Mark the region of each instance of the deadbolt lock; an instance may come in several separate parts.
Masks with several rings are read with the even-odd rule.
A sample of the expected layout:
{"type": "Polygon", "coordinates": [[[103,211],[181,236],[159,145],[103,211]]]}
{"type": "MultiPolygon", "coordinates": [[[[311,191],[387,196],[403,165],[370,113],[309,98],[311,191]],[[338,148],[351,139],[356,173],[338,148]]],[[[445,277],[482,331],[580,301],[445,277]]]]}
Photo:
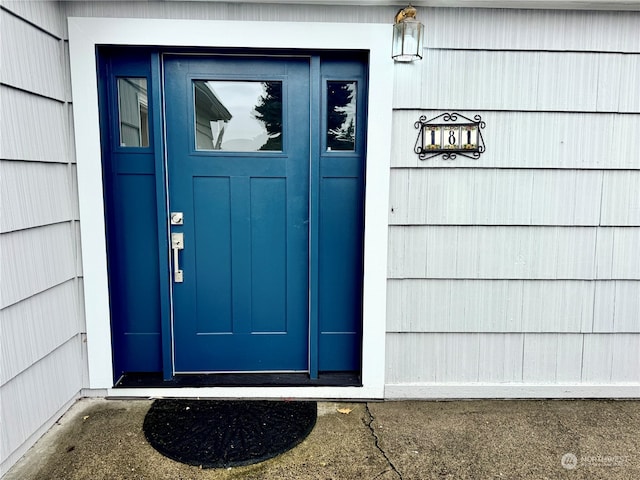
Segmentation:
{"type": "Polygon", "coordinates": [[[183,225],[183,220],[184,222],[183,216],[183,212],[171,212],[170,217],[170,221],[171,225],[183,225]]]}

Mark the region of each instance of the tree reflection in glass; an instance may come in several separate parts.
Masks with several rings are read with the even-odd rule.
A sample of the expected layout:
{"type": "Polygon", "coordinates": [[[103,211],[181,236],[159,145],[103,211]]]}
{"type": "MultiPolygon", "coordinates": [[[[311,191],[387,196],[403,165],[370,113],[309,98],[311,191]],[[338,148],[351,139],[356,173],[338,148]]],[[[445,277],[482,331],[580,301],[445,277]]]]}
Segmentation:
{"type": "Polygon", "coordinates": [[[327,84],[327,150],[332,151],[355,151],[356,105],[356,82],[330,81],[327,84]]]}
{"type": "Polygon", "coordinates": [[[261,82],[253,81],[194,81],[195,119],[195,141],[197,150],[250,151],[282,151],[282,83],[274,81],[261,82]]]}
{"type": "Polygon", "coordinates": [[[282,151],[282,84],[279,82],[263,82],[265,92],[260,98],[260,102],[255,108],[255,118],[261,121],[264,125],[269,138],[260,148],[260,150],[282,151]]]}

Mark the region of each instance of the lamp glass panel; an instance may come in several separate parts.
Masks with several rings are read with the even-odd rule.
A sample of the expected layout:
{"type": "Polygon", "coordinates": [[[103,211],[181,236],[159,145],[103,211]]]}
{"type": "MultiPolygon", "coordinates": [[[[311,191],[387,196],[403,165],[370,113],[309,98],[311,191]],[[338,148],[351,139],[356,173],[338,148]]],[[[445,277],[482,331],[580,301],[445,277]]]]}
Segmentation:
{"type": "Polygon", "coordinates": [[[422,58],[423,40],[423,26],[420,22],[413,20],[406,20],[394,25],[392,47],[392,57],[397,61],[402,61],[407,62],[422,58]]]}

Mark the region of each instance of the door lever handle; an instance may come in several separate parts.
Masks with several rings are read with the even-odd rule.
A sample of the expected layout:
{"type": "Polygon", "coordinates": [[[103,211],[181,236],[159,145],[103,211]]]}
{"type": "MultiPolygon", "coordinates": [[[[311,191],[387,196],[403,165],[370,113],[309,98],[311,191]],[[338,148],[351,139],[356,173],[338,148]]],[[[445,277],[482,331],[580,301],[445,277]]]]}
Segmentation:
{"type": "Polygon", "coordinates": [[[180,269],[179,262],[179,251],[184,249],[184,233],[171,233],[171,245],[173,257],[173,261],[174,283],[183,283],[183,270],[180,269]]]}

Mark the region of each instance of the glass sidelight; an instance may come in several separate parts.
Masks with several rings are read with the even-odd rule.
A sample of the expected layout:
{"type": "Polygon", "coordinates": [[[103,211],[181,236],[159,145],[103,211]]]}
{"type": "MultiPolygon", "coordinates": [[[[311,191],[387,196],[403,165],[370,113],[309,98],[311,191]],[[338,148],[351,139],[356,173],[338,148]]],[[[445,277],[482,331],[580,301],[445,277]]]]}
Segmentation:
{"type": "Polygon", "coordinates": [[[327,124],[326,128],[327,134],[327,151],[354,151],[356,142],[356,98],[357,82],[351,81],[329,81],[327,84],[327,124]]]}
{"type": "Polygon", "coordinates": [[[148,109],[147,86],[147,78],[122,77],[117,79],[119,122],[120,146],[125,147],[149,147],[149,130],[148,109]]]}

